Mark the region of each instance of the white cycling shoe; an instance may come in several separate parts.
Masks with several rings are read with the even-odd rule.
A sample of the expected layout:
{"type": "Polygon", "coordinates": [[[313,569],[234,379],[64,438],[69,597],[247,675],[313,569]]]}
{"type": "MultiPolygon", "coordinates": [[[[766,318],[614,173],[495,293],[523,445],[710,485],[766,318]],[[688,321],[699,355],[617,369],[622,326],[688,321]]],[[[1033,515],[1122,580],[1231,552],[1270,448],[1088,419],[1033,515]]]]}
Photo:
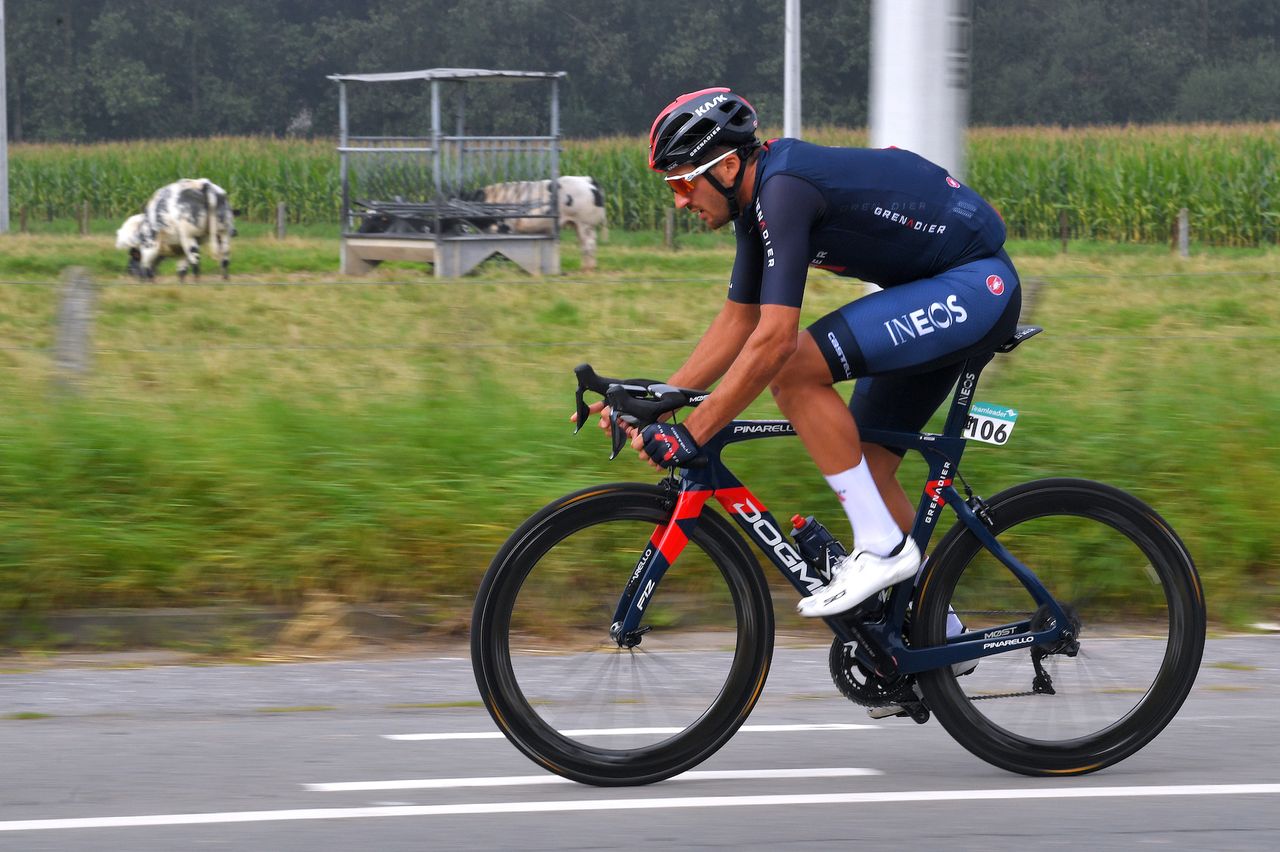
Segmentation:
{"type": "Polygon", "coordinates": [[[914,540],[907,535],[895,554],[880,557],[865,551],[858,551],[844,559],[833,568],[831,581],[811,595],[801,599],[796,607],[800,615],[808,617],[825,617],[850,610],[877,593],[897,583],[915,576],[921,565],[921,554],[914,540]]]}

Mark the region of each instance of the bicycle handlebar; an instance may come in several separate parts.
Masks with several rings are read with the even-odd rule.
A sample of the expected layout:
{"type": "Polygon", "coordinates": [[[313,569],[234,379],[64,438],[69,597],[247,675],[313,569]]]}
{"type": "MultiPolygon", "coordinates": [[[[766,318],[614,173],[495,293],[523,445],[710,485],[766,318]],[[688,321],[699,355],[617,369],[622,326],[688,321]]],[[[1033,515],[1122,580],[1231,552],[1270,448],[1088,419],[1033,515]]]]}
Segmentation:
{"type": "MultiPolygon", "coordinates": [[[[706,398],[708,391],[676,387],[659,381],[648,379],[617,379],[599,376],[589,364],[583,363],[574,369],[577,378],[576,405],[577,418],[575,435],[591,415],[583,393],[589,391],[601,395],[611,409],[611,459],[616,458],[626,440],[626,433],[621,424],[625,424],[638,429],[659,421],[662,416],[686,406],[696,406],[706,398]]],[[[689,466],[700,466],[706,463],[705,459],[695,458],[689,466]]]]}

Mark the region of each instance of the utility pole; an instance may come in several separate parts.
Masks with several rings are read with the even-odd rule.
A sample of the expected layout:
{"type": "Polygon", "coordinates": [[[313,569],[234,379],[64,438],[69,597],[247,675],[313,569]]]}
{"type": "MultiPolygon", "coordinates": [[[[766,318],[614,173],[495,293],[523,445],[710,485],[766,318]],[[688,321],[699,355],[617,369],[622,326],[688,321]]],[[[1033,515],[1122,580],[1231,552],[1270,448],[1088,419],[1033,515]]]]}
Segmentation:
{"type": "Polygon", "coordinates": [[[801,0],[786,0],[785,9],[784,42],[784,137],[799,138],[801,134],[801,62],[800,39],[801,18],[800,7],[801,0]]]}
{"type": "Polygon", "coordinates": [[[9,229],[8,143],[7,118],[7,98],[6,83],[7,71],[5,51],[5,23],[4,0],[0,0],[0,234],[8,233],[9,229]]]}
{"type": "Polygon", "coordinates": [[[871,144],[876,147],[894,146],[911,150],[937,163],[962,180],[965,168],[964,143],[968,112],[970,72],[970,36],[973,0],[872,0],[871,98],[870,103],[871,144]]]}

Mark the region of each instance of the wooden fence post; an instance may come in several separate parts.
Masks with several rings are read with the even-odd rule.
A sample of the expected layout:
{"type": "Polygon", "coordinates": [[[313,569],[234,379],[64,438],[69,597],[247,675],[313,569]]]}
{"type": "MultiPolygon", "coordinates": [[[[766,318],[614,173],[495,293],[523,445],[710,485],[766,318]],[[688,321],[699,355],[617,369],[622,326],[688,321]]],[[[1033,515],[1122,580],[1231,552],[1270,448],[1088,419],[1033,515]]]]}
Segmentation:
{"type": "Polygon", "coordinates": [[[82,236],[89,234],[90,208],[88,200],[82,202],[80,222],[80,232],[82,236]]]}
{"type": "Polygon", "coordinates": [[[666,249],[674,251],[677,247],[676,242],[675,219],[674,209],[669,208],[665,211],[664,226],[664,245],[666,249]]]}
{"type": "Polygon", "coordinates": [[[1069,232],[1068,221],[1068,216],[1066,210],[1060,210],[1059,217],[1059,221],[1061,245],[1061,252],[1067,253],[1069,232]]]}
{"type": "Polygon", "coordinates": [[[28,233],[28,208],[24,205],[19,210],[20,233],[28,233]]]}
{"type": "Polygon", "coordinates": [[[73,267],[64,271],[56,322],[54,349],[54,384],[59,390],[78,392],[80,382],[87,374],[91,365],[91,348],[96,288],[87,270],[81,267],[73,267]]]}
{"type": "Polygon", "coordinates": [[[1187,208],[1184,207],[1179,210],[1177,231],[1178,237],[1178,249],[1180,257],[1185,258],[1189,257],[1189,213],[1187,208]]]}
{"type": "Polygon", "coordinates": [[[284,239],[286,235],[287,209],[285,202],[281,201],[277,203],[276,218],[276,235],[277,239],[284,239]]]}

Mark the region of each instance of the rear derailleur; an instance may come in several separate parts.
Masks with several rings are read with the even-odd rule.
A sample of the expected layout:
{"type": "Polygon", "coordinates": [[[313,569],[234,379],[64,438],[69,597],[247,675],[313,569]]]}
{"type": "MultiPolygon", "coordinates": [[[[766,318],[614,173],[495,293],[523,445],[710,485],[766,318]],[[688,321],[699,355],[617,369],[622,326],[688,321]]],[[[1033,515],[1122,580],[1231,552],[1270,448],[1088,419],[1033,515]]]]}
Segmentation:
{"type": "MultiPolygon", "coordinates": [[[[1069,605],[1063,605],[1063,610],[1068,619],[1068,623],[1057,640],[1047,644],[1032,646],[1030,654],[1035,673],[1032,684],[1032,693],[1051,695],[1056,694],[1051,678],[1042,665],[1042,660],[1046,657],[1059,654],[1074,658],[1079,653],[1080,645],[1079,640],[1081,621],[1075,608],[1069,605]]],[[[1032,618],[1030,626],[1031,633],[1056,627],[1056,620],[1049,612],[1047,606],[1041,606],[1032,618]]]]}

